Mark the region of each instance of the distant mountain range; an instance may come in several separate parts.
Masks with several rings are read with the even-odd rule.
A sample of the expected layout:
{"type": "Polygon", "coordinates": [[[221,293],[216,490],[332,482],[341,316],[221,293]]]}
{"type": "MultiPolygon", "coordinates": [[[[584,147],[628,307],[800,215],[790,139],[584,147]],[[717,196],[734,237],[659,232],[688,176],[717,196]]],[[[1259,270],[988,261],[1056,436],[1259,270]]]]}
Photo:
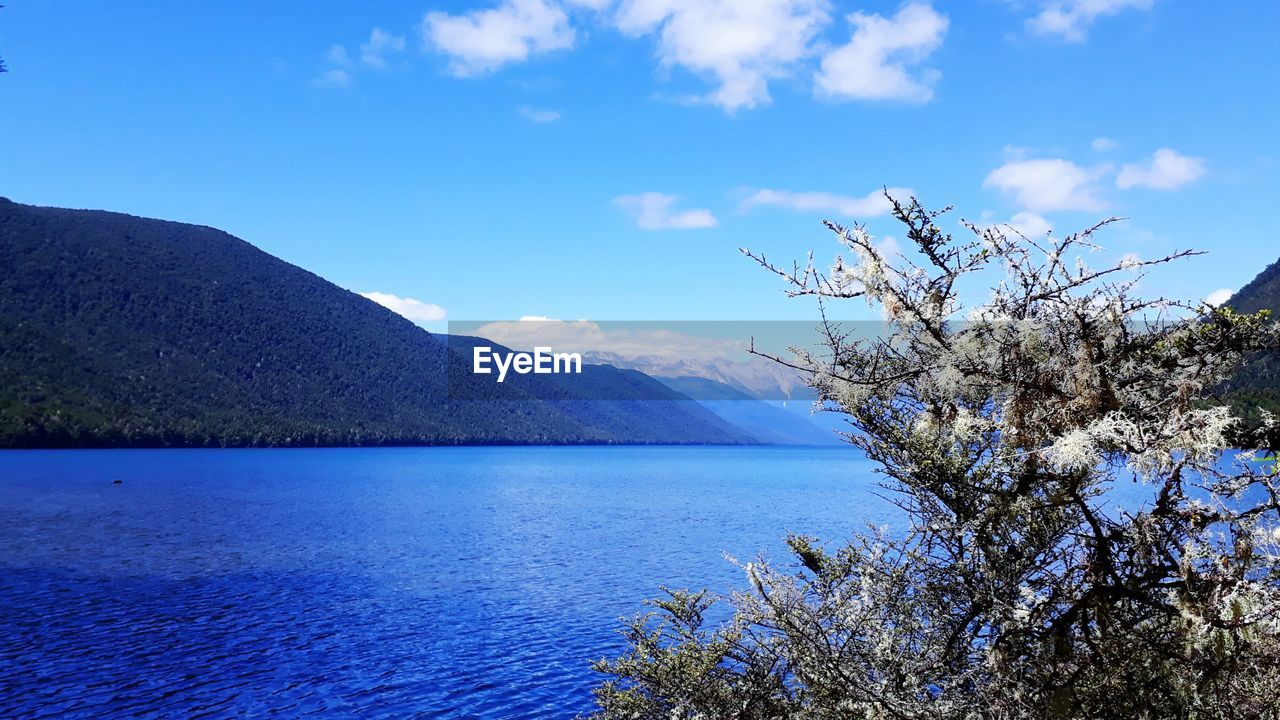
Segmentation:
{"type": "MultiPolygon", "coordinates": [[[[703,360],[675,359],[665,356],[624,356],[614,352],[594,351],[587,355],[588,359],[617,367],[637,370],[654,377],[671,378],[691,377],[710,380],[752,398],[770,400],[783,400],[809,398],[813,395],[799,372],[763,358],[749,356],[741,360],[722,358],[703,360]]],[[[711,398],[715,398],[716,391],[712,391],[711,398]]],[[[706,390],[710,386],[699,386],[706,390]]],[[[693,394],[699,400],[703,397],[693,394]]]]}
{"type": "Polygon", "coordinates": [[[687,375],[675,377],[655,377],[671,388],[697,400],[729,423],[748,432],[760,441],[771,444],[798,445],[836,445],[842,442],[837,431],[849,429],[835,413],[812,413],[815,395],[811,389],[795,390],[795,399],[779,400],[749,394],[725,382],[687,375]]]}
{"type": "Polygon", "coordinates": [[[831,413],[812,413],[815,393],[808,387],[803,373],[748,352],[757,331],[773,346],[799,346],[817,337],[809,323],[769,323],[762,325],[740,321],[620,321],[596,322],[583,319],[568,321],[542,317],[527,317],[517,321],[459,322],[450,327],[525,351],[543,346],[580,352],[587,361],[640,371],[700,403],[722,418],[761,441],[773,444],[829,445],[841,443],[838,433],[849,426],[831,413]]]}
{"type": "Polygon", "coordinates": [[[467,339],[438,337],[380,306],[216,229],[105,212],[27,206],[0,199],[0,406],[0,447],[161,446],[272,446],[527,443],[753,443],[757,438],[641,372],[588,364],[581,375],[538,376],[536,388],[517,382],[500,384],[470,373],[470,359],[456,347],[467,339]]]}

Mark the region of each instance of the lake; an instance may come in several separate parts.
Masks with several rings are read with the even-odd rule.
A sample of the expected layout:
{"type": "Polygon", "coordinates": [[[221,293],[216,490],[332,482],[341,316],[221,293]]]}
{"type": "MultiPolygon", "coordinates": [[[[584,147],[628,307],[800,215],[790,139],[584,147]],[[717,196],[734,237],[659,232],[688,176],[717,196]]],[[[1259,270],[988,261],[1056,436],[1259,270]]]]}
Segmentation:
{"type": "Polygon", "coordinates": [[[782,539],[789,530],[836,540],[895,515],[873,492],[871,465],[850,448],[613,447],[583,448],[452,448],[0,452],[0,718],[157,717],[566,718],[591,710],[592,660],[621,653],[620,617],[636,614],[661,585],[727,590],[745,585],[742,574],[724,554],[746,561],[761,551],[785,561],[782,539]]]}

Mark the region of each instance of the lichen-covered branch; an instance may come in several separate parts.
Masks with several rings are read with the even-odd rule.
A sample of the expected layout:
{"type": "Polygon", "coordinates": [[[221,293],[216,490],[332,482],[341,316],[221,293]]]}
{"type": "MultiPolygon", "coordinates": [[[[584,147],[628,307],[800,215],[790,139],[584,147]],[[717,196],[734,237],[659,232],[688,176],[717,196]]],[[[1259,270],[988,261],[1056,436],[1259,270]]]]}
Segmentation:
{"type": "Polygon", "coordinates": [[[805,371],[822,404],[848,415],[850,441],[878,465],[886,490],[904,516],[892,531],[870,530],[831,552],[814,538],[791,537],[796,565],[746,564],[747,588],[730,600],[734,619],[723,627],[704,628],[705,595],[676,594],[628,630],[629,654],[598,666],[613,678],[597,692],[600,718],[1161,718],[1276,717],[1280,670],[1280,482],[1274,464],[1260,461],[1267,448],[1230,448],[1234,417],[1204,399],[1250,352],[1280,347],[1280,335],[1268,317],[1135,295],[1144,272],[1198,254],[1192,251],[1092,268],[1081,259],[1114,218],[1067,237],[1027,238],[1008,228],[968,225],[960,240],[940,228],[942,215],[912,201],[892,203],[911,248],[886,258],[863,226],[826,225],[846,249],[830,266],[778,266],[757,253],[743,252],[783,279],[789,294],[822,299],[822,351],[775,359],[805,371]],[[866,301],[883,312],[883,333],[857,337],[826,318],[825,302],[866,301]],[[1134,483],[1145,485],[1149,499],[1130,508],[1111,502],[1113,487],[1134,483]]]}

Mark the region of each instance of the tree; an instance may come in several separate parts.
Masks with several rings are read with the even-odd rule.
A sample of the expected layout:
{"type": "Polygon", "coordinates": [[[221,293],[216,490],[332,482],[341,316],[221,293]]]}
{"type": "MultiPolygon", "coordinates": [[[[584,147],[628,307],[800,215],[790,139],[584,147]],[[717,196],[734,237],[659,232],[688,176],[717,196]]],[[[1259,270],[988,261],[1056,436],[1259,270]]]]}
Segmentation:
{"type": "Polygon", "coordinates": [[[971,236],[958,241],[939,228],[939,216],[913,200],[892,206],[910,241],[911,256],[887,257],[863,228],[826,224],[851,255],[828,269],[776,266],[758,254],[743,251],[786,281],[791,295],[816,295],[823,304],[860,297],[884,310],[884,333],[857,338],[823,317],[823,352],[776,359],[804,371],[822,400],[848,415],[848,440],[875,462],[905,522],[887,530],[871,529],[834,551],[808,536],[787,539],[797,563],[780,568],[762,560],[744,565],[750,588],[729,598],[733,619],[717,625],[704,619],[716,598],[674,590],[626,628],[627,654],[596,666],[611,678],[597,689],[598,718],[1276,718],[1280,668],[1280,489],[1274,464],[1259,463],[1259,451],[1228,453],[1229,409],[1204,403],[1204,397],[1252,351],[1280,346],[1280,336],[1266,316],[1134,296],[1138,280],[1152,267],[1195,255],[1191,252],[1091,269],[1075,258],[1112,219],[1067,238],[1027,238],[1013,230],[964,224],[971,236]],[[1135,509],[1107,504],[1109,489],[1133,480],[1146,484],[1150,500],[1135,509]],[[966,309],[963,299],[988,286],[988,302],[966,309]]]}

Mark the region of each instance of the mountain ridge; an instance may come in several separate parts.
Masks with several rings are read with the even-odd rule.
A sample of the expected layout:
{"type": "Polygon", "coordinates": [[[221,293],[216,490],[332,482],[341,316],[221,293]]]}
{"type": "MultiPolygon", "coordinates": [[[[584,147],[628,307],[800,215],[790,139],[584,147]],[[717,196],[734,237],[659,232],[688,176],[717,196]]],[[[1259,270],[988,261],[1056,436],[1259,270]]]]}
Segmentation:
{"type": "MultiPolygon", "coordinates": [[[[1260,353],[1246,360],[1245,366],[1222,387],[1222,398],[1231,404],[1236,415],[1243,419],[1245,428],[1256,428],[1262,424],[1264,413],[1269,412],[1280,418],[1280,353],[1260,353]]],[[[1263,270],[1227,300],[1226,306],[1240,313],[1253,313],[1264,310],[1270,311],[1272,321],[1280,320],[1280,259],[1263,270]]],[[[1273,438],[1272,442],[1280,442],[1280,438],[1273,438]]]]}
{"type": "Polygon", "coordinates": [[[9,269],[0,280],[0,447],[274,446],[429,444],[743,443],[754,439],[701,407],[650,378],[642,380],[611,367],[594,365],[535,396],[513,383],[499,385],[470,374],[468,360],[450,349],[448,342],[371,301],[215,228],[97,210],[72,210],[24,205],[0,199],[0,265],[9,269]],[[449,381],[467,384],[462,401],[452,395],[449,381]],[[584,402],[580,397],[619,398],[609,403],[584,402]],[[610,392],[585,393],[592,384],[607,386],[610,392]]]}

